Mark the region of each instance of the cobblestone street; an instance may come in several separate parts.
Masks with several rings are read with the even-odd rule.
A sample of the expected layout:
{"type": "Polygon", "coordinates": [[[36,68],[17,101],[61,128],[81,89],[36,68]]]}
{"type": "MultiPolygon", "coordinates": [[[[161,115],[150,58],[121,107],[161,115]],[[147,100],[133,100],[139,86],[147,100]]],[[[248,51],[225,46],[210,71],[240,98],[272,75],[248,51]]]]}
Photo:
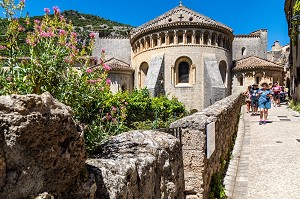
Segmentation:
{"type": "Polygon", "coordinates": [[[269,122],[265,125],[259,126],[259,116],[251,116],[245,113],[245,108],[243,106],[237,139],[229,166],[224,182],[228,198],[235,199],[299,199],[300,195],[300,115],[284,106],[280,107],[270,109],[269,122]]]}

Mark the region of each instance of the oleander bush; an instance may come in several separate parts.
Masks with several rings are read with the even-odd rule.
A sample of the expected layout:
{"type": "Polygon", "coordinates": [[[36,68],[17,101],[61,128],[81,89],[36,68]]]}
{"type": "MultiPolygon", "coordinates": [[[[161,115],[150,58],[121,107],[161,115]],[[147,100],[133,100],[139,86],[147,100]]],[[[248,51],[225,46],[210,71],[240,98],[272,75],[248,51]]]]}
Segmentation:
{"type": "Polygon", "coordinates": [[[32,21],[28,17],[22,18],[22,11],[25,6],[25,1],[21,0],[18,5],[14,5],[14,0],[0,1],[0,5],[7,13],[6,17],[9,22],[6,34],[6,43],[0,46],[0,51],[5,51],[6,57],[0,61],[0,95],[17,94],[40,94],[44,92],[48,92],[61,102],[71,107],[74,113],[74,117],[77,123],[84,129],[86,146],[89,153],[91,153],[108,137],[133,129],[150,129],[167,128],[171,122],[186,115],[186,111],[184,105],[174,98],[169,99],[165,96],[151,98],[147,89],[135,90],[131,93],[127,92],[121,92],[113,95],[110,90],[111,81],[108,77],[109,66],[104,63],[105,55],[105,51],[103,48],[101,57],[97,66],[90,66],[91,53],[94,43],[95,33],[90,33],[88,38],[84,42],[79,39],[72,23],[62,15],[58,7],[53,7],[53,15],[48,7],[44,9],[45,13],[44,17],[32,21]],[[24,32],[26,32],[26,37],[23,39],[24,32]],[[25,38],[26,42],[22,42],[25,38]]]}

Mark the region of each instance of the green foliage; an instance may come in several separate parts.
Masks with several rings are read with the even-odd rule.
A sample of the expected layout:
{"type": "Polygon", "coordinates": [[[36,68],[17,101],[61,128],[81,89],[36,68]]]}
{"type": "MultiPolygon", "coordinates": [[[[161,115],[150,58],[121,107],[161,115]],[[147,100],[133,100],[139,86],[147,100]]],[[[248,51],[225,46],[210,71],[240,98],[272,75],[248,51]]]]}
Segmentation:
{"type": "MultiPolygon", "coordinates": [[[[185,116],[186,113],[184,105],[174,98],[170,100],[165,96],[155,98],[151,98],[148,89],[136,90],[131,93],[125,92],[121,92],[114,95],[110,92],[110,87],[111,81],[107,78],[110,67],[104,64],[104,56],[105,50],[102,50],[102,56],[100,60],[100,64],[96,67],[90,67],[90,55],[94,42],[95,34],[91,32],[84,46],[81,42],[77,33],[73,32],[74,28],[72,23],[60,14],[59,8],[54,7],[54,15],[49,15],[50,9],[45,9],[46,14],[40,20],[36,19],[33,21],[29,18],[16,19],[10,18],[7,20],[6,43],[0,47],[7,54],[6,58],[0,65],[0,95],[15,94],[30,94],[28,93],[40,94],[44,92],[50,92],[56,99],[72,108],[76,122],[84,129],[86,145],[87,150],[91,154],[95,151],[102,141],[111,136],[133,129],[145,129],[168,128],[170,123],[176,119],[185,116]],[[22,38],[25,31],[26,37],[22,38]],[[77,68],[73,65],[81,65],[77,68]]],[[[19,7],[9,6],[5,9],[14,16],[19,7]]]]}
{"type": "Polygon", "coordinates": [[[224,178],[222,174],[218,173],[213,175],[211,181],[211,185],[214,185],[212,186],[211,187],[211,191],[209,197],[209,199],[226,199],[227,197],[225,193],[225,189],[223,183],[223,178],[224,178]]]}
{"type": "Polygon", "coordinates": [[[289,105],[291,109],[296,110],[294,111],[300,112],[300,103],[293,101],[291,101],[290,105],[289,105]]]}
{"type": "MultiPolygon", "coordinates": [[[[297,44],[298,38],[297,40],[299,33],[300,35],[298,28],[299,24],[300,26],[300,21],[296,20],[294,20],[292,21],[293,25],[293,28],[291,30],[291,36],[292,42],[295,46],[297,44]]],[[[293,16],[300,15],[300,0],[297,0],[295,3],[294,7],[293,8],[293,16]]]]}

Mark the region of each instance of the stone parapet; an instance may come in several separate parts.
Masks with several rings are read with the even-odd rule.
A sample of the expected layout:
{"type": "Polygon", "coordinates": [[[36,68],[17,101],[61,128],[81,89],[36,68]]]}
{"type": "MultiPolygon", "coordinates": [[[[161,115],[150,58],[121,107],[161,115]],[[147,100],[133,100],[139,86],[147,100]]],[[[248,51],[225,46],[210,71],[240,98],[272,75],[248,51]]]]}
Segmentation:
{"type": "Polygon", "coordinates": [[[95,157],[87,161],[89,171],[95,176],[97,187],[96,198],[106,199],[113,198],[144,198],[163,199],[172,198],[183,199],[184,180],[183,179],[183,166],[181,148],[179,141],[174,137],[168,134],[155,131],[131,131],[114,137],[103,143],[97,151],[95,157]]]}
{"type": "Polygon", "coordinates": [[[240,94],[234,94],[216,103],[200,112],[194,114],[179,120],[171,124],[170,128],[173,135],[179,139],[182,145],[183,163],[184,167],[185,189],[184,193],[187,199],[207,199],[210,191],[210,184],[212,176],[217,173],[220,172],[223,160],[226,160],[229,153],[238,128],[240,109],[243,103],[243,96],[240,94]],[[209,159],[207,159],[207,146],[206,135],[207,125],[215,121],[215,144],[216,142],[215,150],[209,159]]]}

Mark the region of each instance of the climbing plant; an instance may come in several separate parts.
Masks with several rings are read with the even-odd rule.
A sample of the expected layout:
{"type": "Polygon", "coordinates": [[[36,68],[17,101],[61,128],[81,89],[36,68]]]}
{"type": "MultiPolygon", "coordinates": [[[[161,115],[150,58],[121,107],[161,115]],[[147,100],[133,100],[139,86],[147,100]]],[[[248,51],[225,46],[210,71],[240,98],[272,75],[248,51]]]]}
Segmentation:
{"type": "MultiPolygon", "coordinates": [[[[299,34],[298,26],[300,25],[300,20],[293,20],[292,23],[293,23],[293,27],[291,31],[291,38],[294,45],[296,45],[297,39],[297,38],[299,34]]],[[[293,8],[293,16],[300,15],[300,0],[297,0],[293,8]]]]}

